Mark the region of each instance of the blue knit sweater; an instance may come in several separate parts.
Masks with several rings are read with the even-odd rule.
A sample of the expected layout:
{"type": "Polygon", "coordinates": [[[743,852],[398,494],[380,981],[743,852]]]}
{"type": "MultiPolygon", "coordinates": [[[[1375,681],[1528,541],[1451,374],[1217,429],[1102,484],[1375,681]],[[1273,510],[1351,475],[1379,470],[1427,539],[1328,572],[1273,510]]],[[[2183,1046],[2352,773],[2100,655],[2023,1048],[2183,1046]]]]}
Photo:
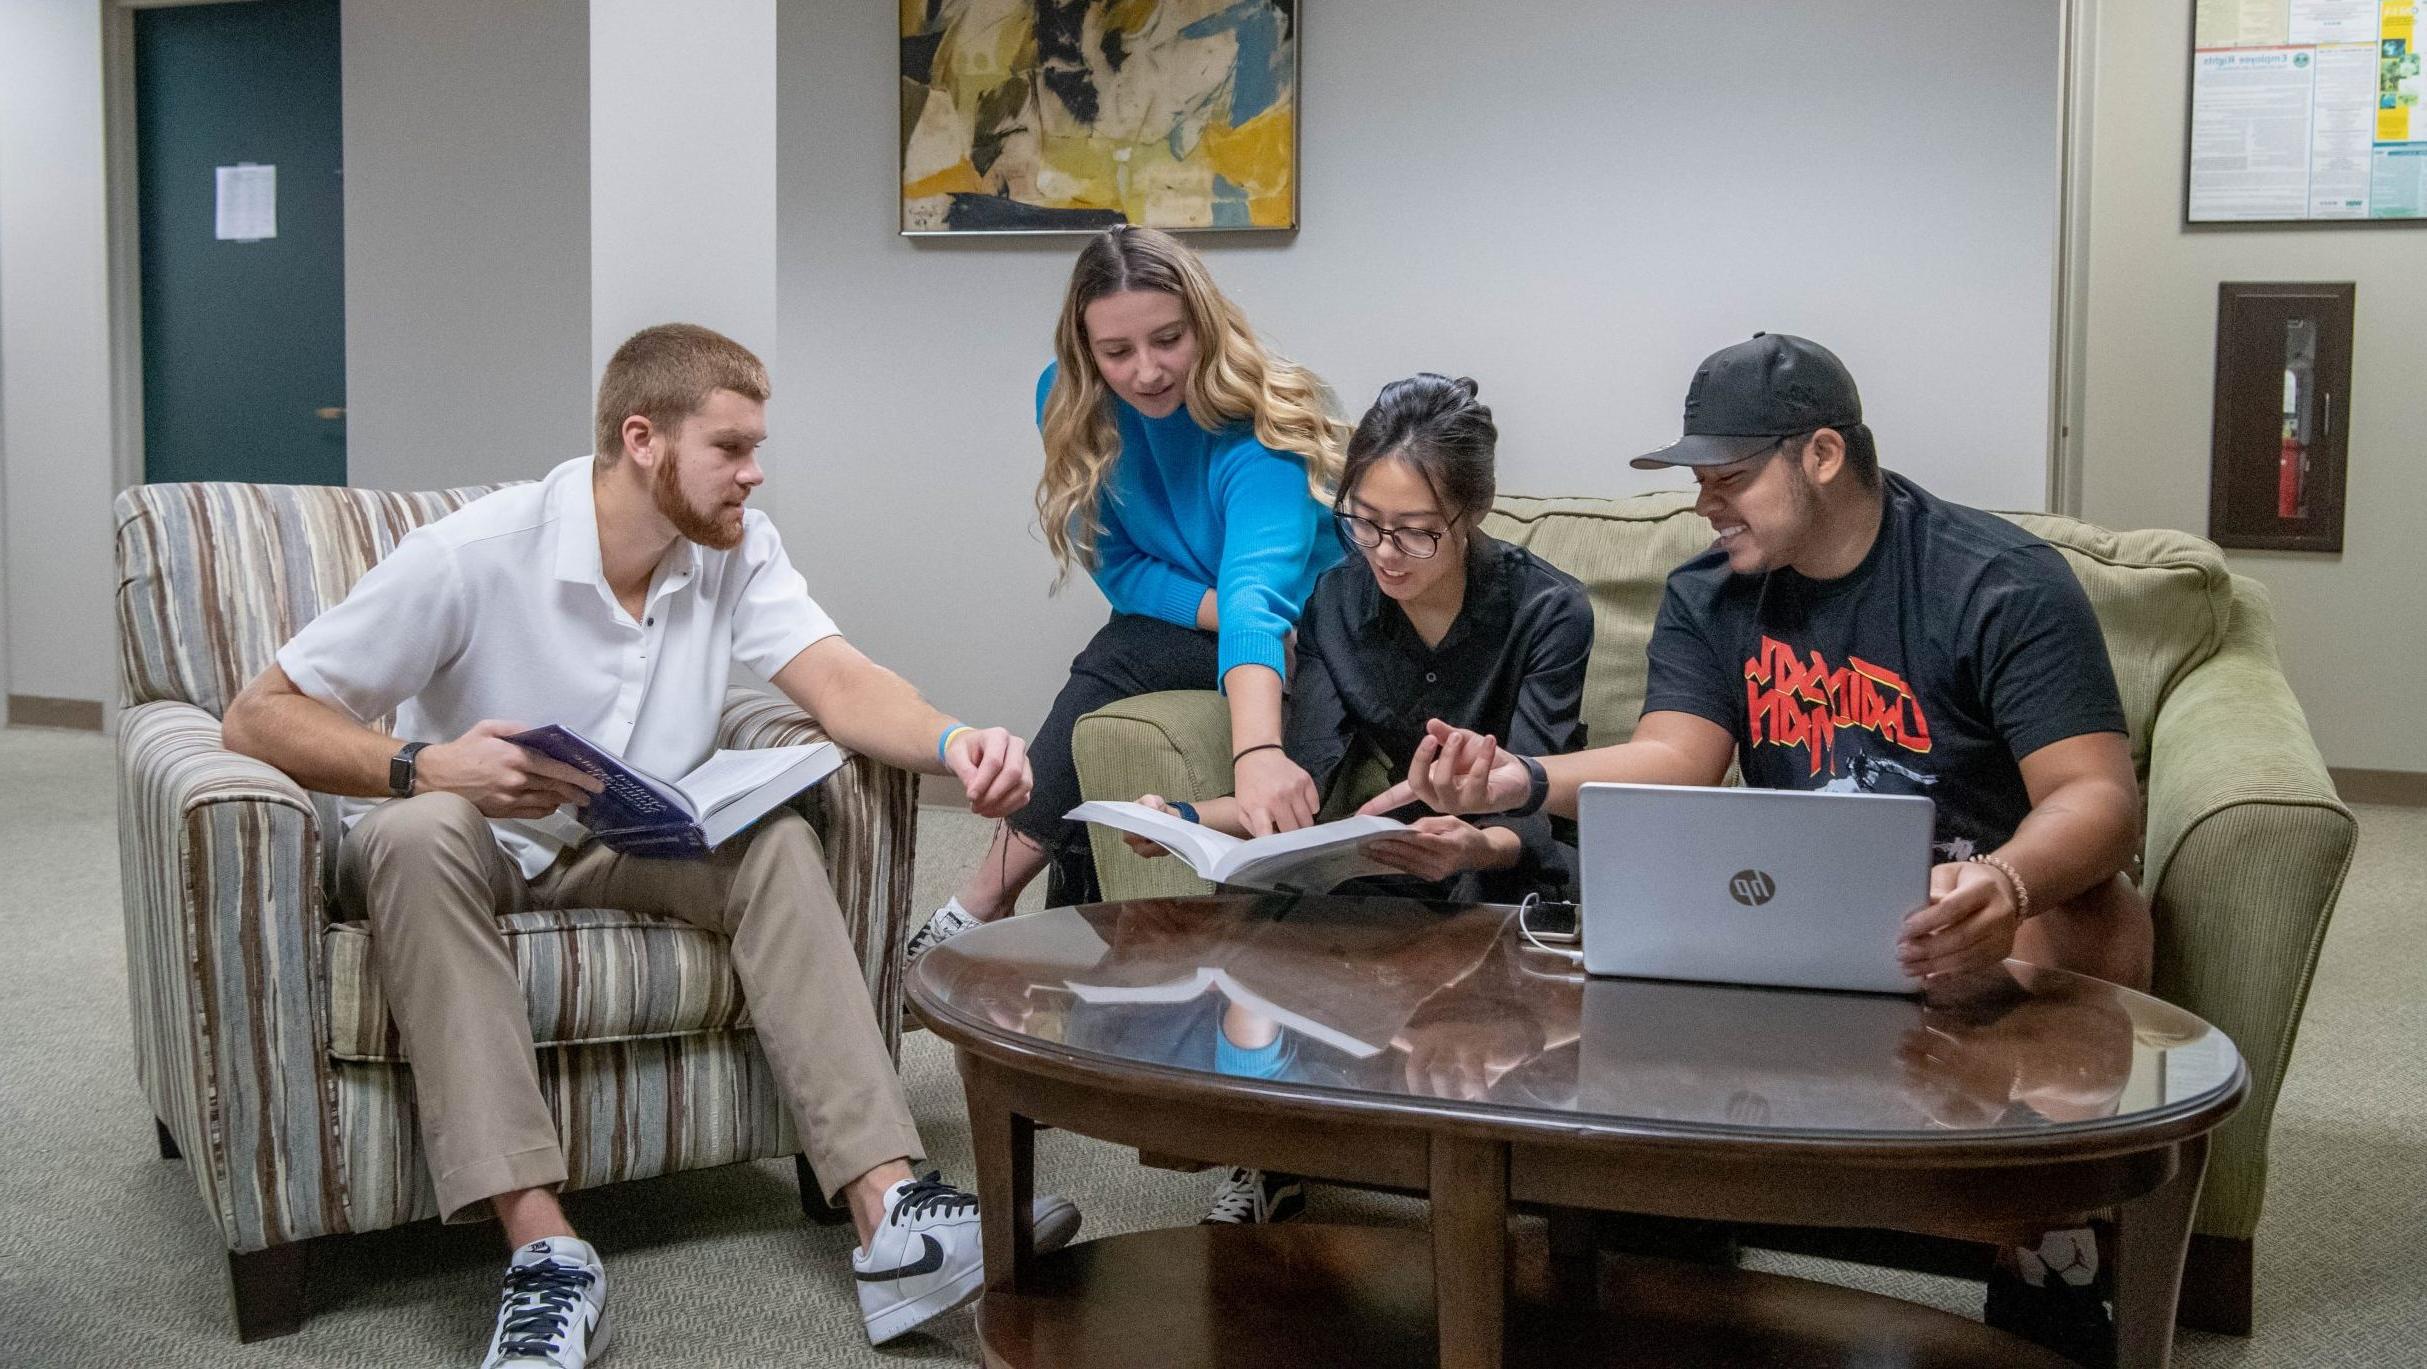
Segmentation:
{"type": "MultiPolygon", "coordinates": [[[[1116,612],[1149,616],[1183,626],[1195,626],[1198,604],[1209,587],[1217,590],[1219,672],[1244,664],[1262,665],[1285,675],[1284,638],[1294,626],[1315,580],[1343,554],[1325,510],[1310,494],[1304,460],[1260,445],[1246,421],[1210,432],[1198,426],[1184,405],[1165,418],[1151,419],[1117,396],[1112,400],[1122,447],[1099,496],[1097,515],[1103,525],[1093,577],[1116,612]]],[[[1057,367],[1049,363],[1038,381],[1036,404],[1040,424],[1057,367]]]]}

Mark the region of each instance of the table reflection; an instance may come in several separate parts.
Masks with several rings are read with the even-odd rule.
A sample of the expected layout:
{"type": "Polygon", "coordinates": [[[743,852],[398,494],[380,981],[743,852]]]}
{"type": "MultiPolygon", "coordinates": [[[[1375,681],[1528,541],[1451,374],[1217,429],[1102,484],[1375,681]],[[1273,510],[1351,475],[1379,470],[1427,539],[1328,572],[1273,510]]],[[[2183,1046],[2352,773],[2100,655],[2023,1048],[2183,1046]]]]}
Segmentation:
{"type": "Polygon", "coordinates": [[[1289,1084],[1710,1127],[1893,1133],[2028,1128],[2081,1123],[2185,1100],[2230,1080],[2232,1050],[2194,1017],[2099,981],[2015,963],[1905,997],[1586,977],[1516,935],[1513,908],[1382,899],[1229,896],[1098,905],[1022,917],[940,946],[918,967],[952,1007],[1010,1032],[1121,1061],[1289,1084]]]}

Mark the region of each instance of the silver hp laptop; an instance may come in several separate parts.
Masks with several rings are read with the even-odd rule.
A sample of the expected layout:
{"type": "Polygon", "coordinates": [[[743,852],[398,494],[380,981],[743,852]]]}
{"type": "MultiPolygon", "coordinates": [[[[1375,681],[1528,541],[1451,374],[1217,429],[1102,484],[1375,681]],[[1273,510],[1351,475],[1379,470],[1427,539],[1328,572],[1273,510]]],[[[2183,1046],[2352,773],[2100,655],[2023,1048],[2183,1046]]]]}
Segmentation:
{"type": "Polygon", "coordinates": [[[1894,948],[1903,917],[1927,902],[1935,805],[1922,797],[1624,784],[1586,784],[1579,797],[1583,948],[1587,973],[1809,988],[1905,993],[1919,988],[1899,967],[1894,948]]]}

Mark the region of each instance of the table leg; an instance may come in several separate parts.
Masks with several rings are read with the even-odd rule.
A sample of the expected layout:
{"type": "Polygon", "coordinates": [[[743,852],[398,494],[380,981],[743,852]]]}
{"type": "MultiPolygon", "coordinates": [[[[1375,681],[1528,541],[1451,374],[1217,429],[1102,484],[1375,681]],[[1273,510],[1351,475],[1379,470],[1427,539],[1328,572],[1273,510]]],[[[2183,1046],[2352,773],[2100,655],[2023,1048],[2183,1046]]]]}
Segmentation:
{"type": "Polygon", "coordinates": [[[1548,1213],[1546,1232],[1552,1279],[1561,1302],[1568,1307],[1591,1307],[1598,1303],[1601,1282],[1599,1271],[1600,1242],[1599,1213],[1585,1209],[1557,1206],[1548,1213]]]}
{"type": "Polygon", "coordinates": [[[960,1051],[959,1060],[974,1150],[987,1289],[1015,1289],[1025,1284],[1034,1261],[1033,1232],[1033,1121],[1013,1111],[999,1070],[981,1059],[960,1051]]]}
{"type": "Polygon", "coordinates": [[[1507,1211],[1509,1162],[1507,1147],[1502,1143],[1436,1134],[1430,1140],[1430,1221],[1438,1328],[1440,1369],[1498,1369],[1503,1360],[1508,1269],[1507,1211]]]}
{"type": "Polygon", "coordinates": [[[2209,1141],[2203,1134],[2178,1145],[2176,1173],[2158,1188],[2121,1206],[2117,1211],[2114,1309],[2119,1369],[2166,1369],[2171,1359],[2179,1293],[2193,1214],[2204,1177],[2209,1141]]]}

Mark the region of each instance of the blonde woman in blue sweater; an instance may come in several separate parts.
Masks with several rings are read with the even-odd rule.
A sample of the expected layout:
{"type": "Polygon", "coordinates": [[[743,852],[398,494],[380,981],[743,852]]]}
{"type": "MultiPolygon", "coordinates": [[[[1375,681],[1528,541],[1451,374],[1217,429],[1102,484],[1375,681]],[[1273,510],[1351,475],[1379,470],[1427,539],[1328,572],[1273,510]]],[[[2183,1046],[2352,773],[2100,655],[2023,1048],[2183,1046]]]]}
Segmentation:
{"type": "Polygon", "coordinates": [[[1041,526],[1064,575],[1082,566],[1108,599],[1114,615],[1074,661],[1070,677],[1030,745],[1034,797],[998,830],[982,864],[911,942],[911,956],[1009,910],[1023,886],[1051,864],[1055,902],[1087,901],[1097,895],[1083,827],[1062,817],[1080,798],[1069,742],[1078,717],[1124,697],[1165,690],[1219,688],[1228,699],[1238,812],[1252,834],[1294,829],[1312,822],[1320,800],[1312,780],[1281,748],[1289,637],[1316,578],[1342,554],[1329,526],[1328,496],[1341,468],[1347,432],[1312,373],[1267,351],[1191,250],[1157,230],[1120,226],[1089,240],[1075,266],[1055,334],[1055,359],[1038,381],[1038,417],[1047,462],[1035,496],[1041,526]]]}

